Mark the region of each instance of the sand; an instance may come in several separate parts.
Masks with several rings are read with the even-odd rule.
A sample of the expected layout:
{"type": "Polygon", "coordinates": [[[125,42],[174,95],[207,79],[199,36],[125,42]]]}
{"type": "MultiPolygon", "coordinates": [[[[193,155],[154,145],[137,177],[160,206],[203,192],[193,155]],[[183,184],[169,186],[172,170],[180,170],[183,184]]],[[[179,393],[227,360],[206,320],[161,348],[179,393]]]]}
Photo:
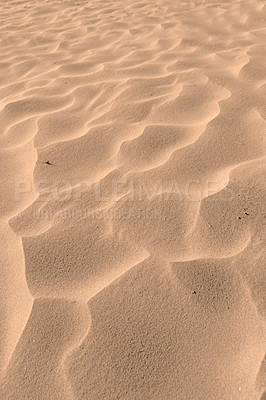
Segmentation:
{"type": "Polygon", "coordinates": [[[265,318],[266,208],[266,6],[262,0],[223,1],[125,0],[34,0],[2,1],[0,5],[1,58],[0,67],[0,159],[1,173],[0,228],[1,273],[0,382],[0,400],[266,400],[265,318]]]}

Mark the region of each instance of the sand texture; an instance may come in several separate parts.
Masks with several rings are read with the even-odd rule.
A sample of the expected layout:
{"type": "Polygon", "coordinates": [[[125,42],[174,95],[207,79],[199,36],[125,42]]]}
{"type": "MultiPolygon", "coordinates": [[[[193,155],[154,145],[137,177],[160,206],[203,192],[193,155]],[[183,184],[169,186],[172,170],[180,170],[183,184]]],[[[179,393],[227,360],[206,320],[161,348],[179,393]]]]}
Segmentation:
{"type": "Polygon", "coordinates": [[[0,400],[266,400],[266,289],[266,6],[263,0],[93,0],[0,0],[0,7],[0,253],[0,400]]]}

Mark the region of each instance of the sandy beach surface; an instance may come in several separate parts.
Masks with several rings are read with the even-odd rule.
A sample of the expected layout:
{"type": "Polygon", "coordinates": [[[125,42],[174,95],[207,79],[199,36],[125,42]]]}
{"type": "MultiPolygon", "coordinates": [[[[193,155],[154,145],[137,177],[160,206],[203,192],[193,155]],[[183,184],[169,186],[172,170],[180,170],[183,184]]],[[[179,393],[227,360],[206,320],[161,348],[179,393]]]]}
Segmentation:
{"type": "Polygon", "coordinates": [[[0,0],[0,174],[1,184],[0,209],[0,400],[266,400],[266,294],[266,6],[263,0],[93,0],[0,0]]]}

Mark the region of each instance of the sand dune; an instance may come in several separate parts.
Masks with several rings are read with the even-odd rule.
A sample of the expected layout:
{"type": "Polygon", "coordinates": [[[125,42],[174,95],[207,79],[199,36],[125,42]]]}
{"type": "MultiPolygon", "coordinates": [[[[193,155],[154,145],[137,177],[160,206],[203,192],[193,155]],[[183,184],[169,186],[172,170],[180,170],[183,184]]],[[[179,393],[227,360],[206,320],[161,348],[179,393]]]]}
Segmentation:
{"type": "Polygon", "coordinates": [[[1,342],[0,397],[4,400],[55,400],[59,399],[154,400],[263,400],[266,392],[265,342],[266,188],[266,46],[266,8],[263,0],[225,1],[158,1],[14,0],[0,4],[1,59],[0,66],[0,131],[1,199],[0,203],[1,261],[1,342]]]}

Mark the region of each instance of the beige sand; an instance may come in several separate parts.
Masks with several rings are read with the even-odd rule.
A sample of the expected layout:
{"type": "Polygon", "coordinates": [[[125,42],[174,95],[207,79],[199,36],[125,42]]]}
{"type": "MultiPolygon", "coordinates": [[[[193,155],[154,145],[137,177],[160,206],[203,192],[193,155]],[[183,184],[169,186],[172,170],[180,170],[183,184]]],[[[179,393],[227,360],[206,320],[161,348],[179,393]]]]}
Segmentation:
{"type": "Polygon", "coordinates": [[[1,239],[1,314],[0,383],[2,400],[257,400],[266,398],[265,318],[266,202],[266,8],[262,0],[221,1],[133,0],[30,0],[2,1],[0,5],[1,59],[0,65],[1,239]]]}

